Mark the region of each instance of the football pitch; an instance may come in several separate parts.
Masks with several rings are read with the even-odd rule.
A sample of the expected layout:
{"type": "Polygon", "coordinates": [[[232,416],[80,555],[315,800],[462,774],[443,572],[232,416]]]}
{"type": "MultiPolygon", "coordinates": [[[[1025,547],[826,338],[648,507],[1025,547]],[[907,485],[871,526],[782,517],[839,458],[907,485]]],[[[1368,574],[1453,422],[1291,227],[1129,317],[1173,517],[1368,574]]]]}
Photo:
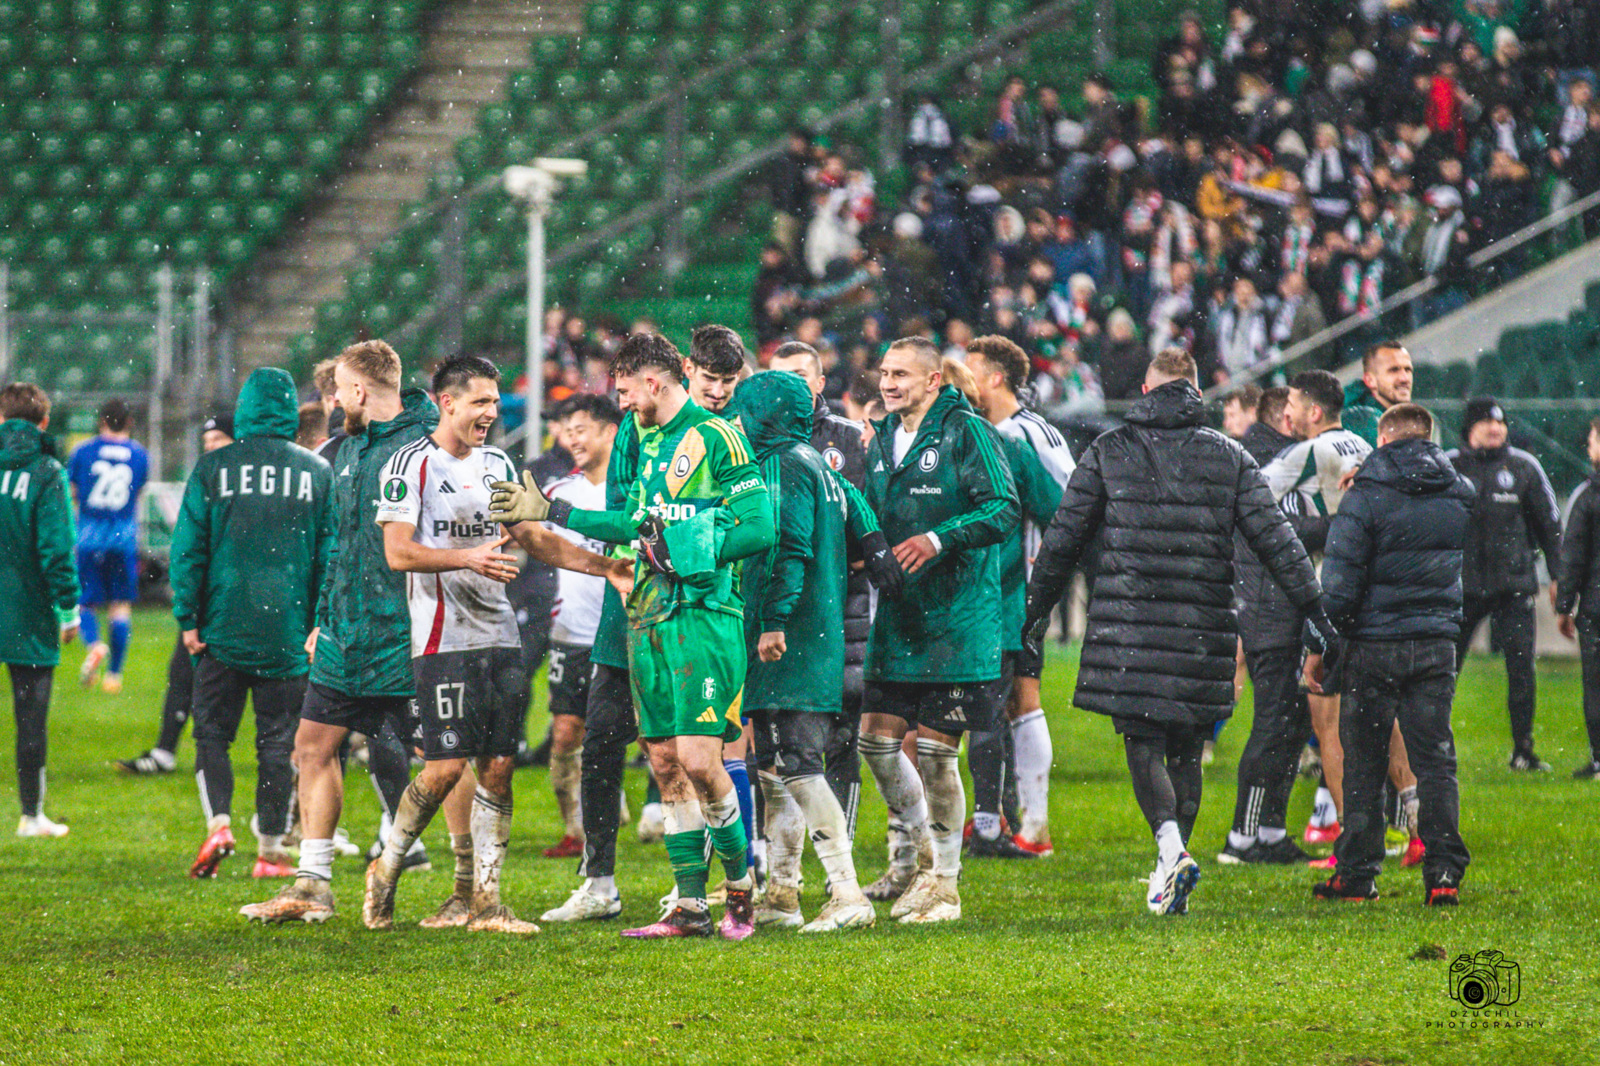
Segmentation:
{"type": "MultiPolygon", "coordinates": [[[[441,816],[425,835],[436,869],[402,879],[395,932],[371,934],[359,925],[362,860],[340,859],[334,876],[340,911],[325,927],[261,928],[235,913],[281,884],[250,880],[254,758],[248,720],[237,745],[235,822],[242,849],[212,882],[190,882],[185,872],[204,833],[186,734],[176,773],[155,780],[118,777],[109,762],[151,746],[174,628],[169,615],[140,612],[123,694],[87,694],[74,683],[82,647],[68,649],[52,703],[48,812],[73,830],[59,842],[0,835],[0,1066],[46,1063],[843,1063],[1140,1062],[1349,1064],[1585,1063],[1600,1057],[1599,783],[1569,779],[1585,752],[1576,661],[1542,662],[1537,745],[1556,772],[1529,776],[1509,773],[1504,672],[1487,657],[1468,662],[1454,712],[1462,772],[1463,833],[1474,856],[1458,911],[1422,909],[1420,872],[1387,862],[1375,904],[1312,903],[1313,870],[1218,866],[1214,861],[1232,816],[1236,759],[1249,731],[1249,698],[1222,736],[1192,848],[1205,871],[1186,918],[1157,918],[1145,912],[1140,882],[1154,860],[1109,722],[1069,707],[1074,654],[1052,647],[1045,688],[1055,747],[1052,859],[1023,864],[969,860],[962,881],[964,920],[949,927],[899,927],[880,904],[878,928],[827,938],[761,930],[749,941],[623,943],[618,929],[650,919],[671,880],[662,848],[641,846],[627,826],[618,852],[623,922],[554,926],[525,941],[415,927],[450,892],[449,847],[441,816]],[[1450,997],[1451,961],[1493,948],[1520,970],[1518,1001],[1473,1015],[1450,997]]],[[[559,904],[576,884],[575,862],[538,856],[560,833],[546,771],[517,772],[517,812],[503,895],[526,918],[559,904]]],[[[856,854],[864,882],[882,871],[884,809],[867,782],[856,854]]],[[[351,768],[344,825],[363,846],[373,838],[378,810],[364,770],[351,768]]],[[[4,714],[0,812],[16,817],[9,713],[4,714]]],[[[804,907],[809,918],[821,904],[822,870],[807,853],[804,907]]],[[[1303,827],[1313,787],[1302,781],[1291,809],[1291,830],[1303,827]]],[[[629,770],[630,807],[643,802],[643,771],[629,770]]]]}

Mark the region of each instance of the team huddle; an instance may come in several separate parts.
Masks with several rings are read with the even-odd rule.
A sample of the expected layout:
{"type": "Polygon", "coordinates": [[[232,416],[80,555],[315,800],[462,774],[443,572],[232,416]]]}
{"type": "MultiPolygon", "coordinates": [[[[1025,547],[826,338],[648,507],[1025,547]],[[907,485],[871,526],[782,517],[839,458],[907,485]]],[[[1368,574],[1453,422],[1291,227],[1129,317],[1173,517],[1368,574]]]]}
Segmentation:
{"type": "MultiPolygon", "coordinates": [[[[1472,491],[1433,443],[1426,410],[1390,402],[1367,438],[1341,427],[1339,383],[1313,371],[1261,400],[1262,431],[1240,445],[1206,426],[1192,358],[1175,348],[1157,355],[1126,425],[1094,440],[1076,465],[1059,432],[1021,403],[1028,357],[1005,337],[976,338],[958,361],[916,336],[891,343],[880,364],[883,417],[867,429],[829,411],[816,351],[786,343],[757,374],[732,329],[697,328],[687,357],[655,333],[629,336],[611,362],[617,399],[578,395],[557,416],[576,469],[545,486],[486,440],[499,415],[499,370],[475,356],[445,361],[426,391],[402,387],[401,358],[381,340],[346,348],[326,375],[345,433],[314,453],[296,444],[296,387],[284,370],[258,369],[242,387],[228,445],[207,451],[188,480],[172,547],[171,579],[183,653],[192,657],[197,776],[208,829],[190,874],[210,877],[233,851],[231,746],[249,694],[257,720],[256,876],[293,878],[279,893],[240,912],[265,923],[325,921],[336,912],[331,870],[346,845],[339,830],[351,736],[366,737],[385,817],[366,870],[361,919],[372,930],[393,926],[404,871],[427,860],[418,839],[442,808],[456,864],[452,892],[420,924],[517,934],[537,933],[499,894],[513,816],[513,771],[531,684],[508,587],[520,569],[508,543],[561,573],[550,655],[552,777],[566,837],[550,854],[582,854],[581,883],[541,921],[591,921],[621,914],[615,867],[626,753],[636,740],[648,759],[652,791],[639,828],[664,842],[673,882],[658,919],[623,936],[748,938],[759,924],[822,933],[874,925],[876,900],[906,924],[959,920],[962,856],[1030,860],[1053,853],[1048,820],[1051,747],[1040,694],[1043,633],[1081,569],[1090,598],[1075,704],[1112,717],[1158,855],[1143,902],[1153,914],[1185,914],[1201,870],[1187,848],[1200,804],[1202,748],[1234,708],[1237,635],[1256,688],[1256,718],[1240,764],[1238,809],[1221,863],[1306,862],[1284,823],[1302,745],[1314,733],[1330,808],[1312,827],[1338,843],[1320,898],[1374,898],[1387,820],[1409,831],[1406,864],[1423,863],[1426,904],[1453,904],[1464,867],[1449,719],[1457,631],[1413,618],[1460,611],[1461,542],[1472,491]],[[863,885],[852,853],[863,761],[888,809],[887,868],[863,885]],[[809,922],[802,911],[800,863],[808,837],[826,874],[825,901],[809,922]],[[1393,545],[1437,580],[1385,586],[1393,545]],[[964,740],[975,794],[970,822],[959,760],[964,740]]],[[[24,791],[25,835],[64,833],[24,791]]],[[[56,561],[50,601],[67,627],[65,573],[56,561]]],[[[120,671],[126,633],[108,654],[108,679],[120,671]]],[[[116,585],[113,627],[132,595],[116,585]]]]}

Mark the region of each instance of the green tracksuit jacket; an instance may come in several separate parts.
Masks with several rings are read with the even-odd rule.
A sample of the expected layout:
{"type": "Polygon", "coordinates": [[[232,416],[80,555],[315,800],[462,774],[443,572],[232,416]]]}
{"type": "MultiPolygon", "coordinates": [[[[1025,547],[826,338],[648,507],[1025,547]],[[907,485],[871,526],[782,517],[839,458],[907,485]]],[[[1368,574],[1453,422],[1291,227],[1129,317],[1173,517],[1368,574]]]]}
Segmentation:
{"type": "Polygon", "coordinates": [[[19,418],[0,423],[0,662],[32,666],[56,666],[60,660],[60,627],[75,622],[79,587],[75,556],[75,532],[66,477],[51,440],[35,425],[19,418]]]}
{"type": "Polygon", "coordinates": [[[421,389],[409,388],[402,391],[403,411],[389,422],[370,423],[361,434],[344,439],[332,463],[335,537],[317,610],[320,631],[310,682],[351,697],[414,696],[416,689],[410,654],[410,615],[406,592],[406,575],[389,569],[376,516],[381,472],[394,452],[430,434],[438,423],[439,410],[421,389]]]}
{"type": "Polygon", "coordinates": [[[848,574],[848,542],[877,529],[877,522],[854,487],[837,475],[811,444],[814,402],[808,385],[795,374],[761,372],[738,386],[731,406],[754,449],[777,516],[777,544],[745,563],[745,630],[750,654],[743,707],[748,711],[785,710],[836,714],[842,710],[845,639],[844,612],[848,574]],[[762,632],[784,632],[787,648],[778,662],[761,662],[755,651],[762,632]]]}
{"type": "Polygon", "coordinates": [[[866,495],[891,546],[930,530],[941,540],[941,552],[917,573],[908,575],[899,600],[880,599],[867,650],[865,673],[867,681],[945,683],[994,680],[1001,675],[1003,609],[1001,585],[1002,544],[1018,523],[1019,507],[1016,487],[997,432],[953,386],[945,386],[923,419],[902,463],[893,462],[893,438],[900,419],[894,414],[874,424],[875,435],[867,451],[866,495]]]}
{"type": "Polygon", "coordinates": [[[181,630],[197,629],[210,657],[243,673],[270,678],[302,677],[310,669],[304,645],[311,628],[333,538],[332,472],[327,462],[293,442],[299,420],[294,380],[280,368],[257,369],[241,389],[235,416],[237,442],[202,456],[188,479],[173,539],[170,570],[174,613],[181,630]]]}
{"type": "MultiPolygon", "coordinates": [[[[625,412],[614,440],[608,467],[606,487],[606,510],[621,512],[626,506],[628,490],[637,477],[639,461],[639,428],[633,413],[625,412]]],[[[602,610],[590,659],[592,663],[624,670],[628,669],[627,650],[627,620],[622,598],[608,581],[604,591],[602,610]]]]}

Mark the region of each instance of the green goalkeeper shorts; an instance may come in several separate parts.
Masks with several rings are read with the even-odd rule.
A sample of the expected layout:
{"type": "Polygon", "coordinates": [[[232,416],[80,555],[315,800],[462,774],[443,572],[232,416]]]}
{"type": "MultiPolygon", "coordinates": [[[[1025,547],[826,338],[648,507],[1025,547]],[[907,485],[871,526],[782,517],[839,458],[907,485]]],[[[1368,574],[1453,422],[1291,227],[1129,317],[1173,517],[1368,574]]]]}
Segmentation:
{"type": "Polygon", "coordinates": [[[747,660],[742,618],[732,614],[681,607],[670,617],[654,624],[628,630],[628,655],[633,702],[638,716],[640,737],[654,739],[690,735],[719,736],[730,742],[740,736],[743,687],[747,660]]]}

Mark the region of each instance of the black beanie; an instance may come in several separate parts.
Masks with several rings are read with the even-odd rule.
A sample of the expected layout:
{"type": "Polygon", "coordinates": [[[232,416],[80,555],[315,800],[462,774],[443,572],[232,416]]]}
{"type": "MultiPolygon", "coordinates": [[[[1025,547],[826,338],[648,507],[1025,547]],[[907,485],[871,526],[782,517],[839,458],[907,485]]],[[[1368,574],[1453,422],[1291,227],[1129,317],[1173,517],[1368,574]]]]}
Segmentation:
{"type": "Polygon", "coordinates": [[[1469,435],[1473,426],[1482,421],[1506,421],[1503,409],[1497,400],[1491,397],[1477,397],[1468,401],[1464,409],[1461,433],[1463,440],[1469,435]]]}
{"type": "Polygon", "coordinates": [[[218,430],[230,437],[234,437],[234,418],[232,413],[223,412],[207,417],[201,427],[202,434],[212,430],[218,430]]]}

